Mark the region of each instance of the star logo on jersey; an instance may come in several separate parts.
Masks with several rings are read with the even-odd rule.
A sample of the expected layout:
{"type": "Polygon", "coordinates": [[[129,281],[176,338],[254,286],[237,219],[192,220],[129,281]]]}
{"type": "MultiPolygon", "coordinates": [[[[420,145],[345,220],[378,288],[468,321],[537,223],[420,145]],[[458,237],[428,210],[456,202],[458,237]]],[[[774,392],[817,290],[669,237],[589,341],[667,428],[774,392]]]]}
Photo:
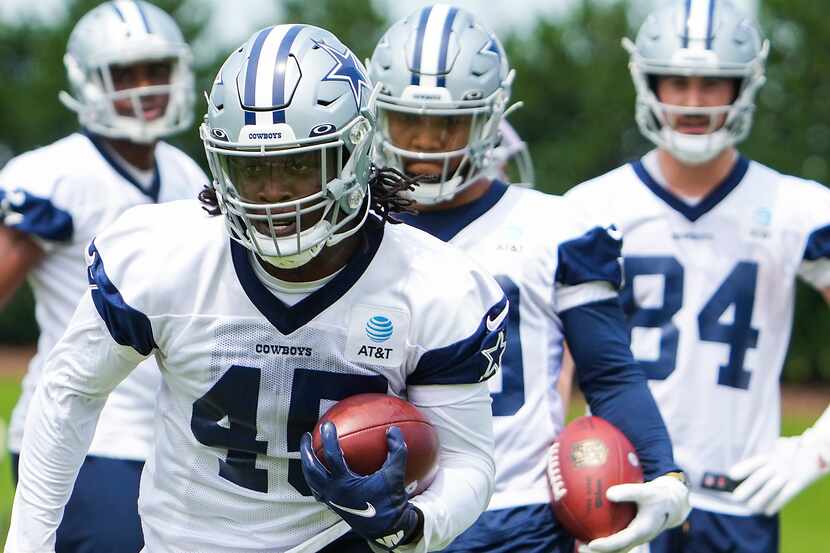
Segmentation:
{"type": "Polygon", "coordinates": [[[479,382],[485,381],[491,377],[500,369],[503,357],[506,347],[505,332],[503,330],[498,332],[496,342],[492,347],[482,349],[481,353],[487,360],[488,364],[484,372],[479,380],[479,382]]]}
{"type": "Polygon", "coordinates": [[[348,83],[351,89],[357,108],[360,109],[362,97],[363,89],[369,89],[369,82],[360,65],[356,57],[347,48],[343,53],[322,41],[315,41],[315,45],[330,55],[336,64],[322,80],[325,81],[340,81],[348,83]]]}

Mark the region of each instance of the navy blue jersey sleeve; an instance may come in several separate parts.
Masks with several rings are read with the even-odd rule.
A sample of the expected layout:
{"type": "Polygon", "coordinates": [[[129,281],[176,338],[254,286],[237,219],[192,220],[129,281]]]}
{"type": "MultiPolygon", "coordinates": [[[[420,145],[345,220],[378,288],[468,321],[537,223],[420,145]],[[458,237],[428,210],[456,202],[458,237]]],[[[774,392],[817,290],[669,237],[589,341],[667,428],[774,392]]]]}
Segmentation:
{"type": "Polygon", "coordinates": [[[67,242],[72,239],[74,231],[73,219],[68,212],[55,206],[51,199],[36,196],[22,190],[7,191],[0,189],[0,219],[3,225],[40,238],[46,240],[58,242],[67,242]]]}
{"type": "Polygon", "coordinates": [[[573,286],[589,282],[603,281],[608,282],[616,289],[621,288],[623,277],[620,260],[622,244],[622,240],[618,237],[614,227],[604,228],[597,226],[577,238],[562,242],[558,248],[558,263],[555,276],[556,283],[567,286],[573,286]]]}
{"type": "Polygon", "coordinates": [[[93,241],[89,246],[88,251],[89,258],[88,275],[92,298],[97,311],[105,323],[113,339],[119,344],[131,347],[141,354],[147,356],[157,347],[153,335],[150,320],[145,314],[127,304],[122,295],[106,273],[103,261],[93,241]]]}
{"type": "Polygon", "coordinates": [[[478,383],[488,379],[500,368],[501,359],[506,347],[506,331],[508,300],[503,296],[500,301],[490,308],[475,331],[466,338],[441,348],[426,351],[421,357],[415,369],[407,379],[407,385],[462,384],[478,383]]]}
{"type": "Polygon", "coordinates": [[[671,442],[662,417],[648,387],[645,374],[633,357],[630,349],[629,336],[618,300],[614,298],[587,304],[570,309],[560,314],[565,332],[565,336],[574,359],[579,384],[590,406],[592,414],[602,417],[616,426],[625,434],[636,448],[641,460],[647,481],[668,472],[679,470],[674,461],[671,442]]]}

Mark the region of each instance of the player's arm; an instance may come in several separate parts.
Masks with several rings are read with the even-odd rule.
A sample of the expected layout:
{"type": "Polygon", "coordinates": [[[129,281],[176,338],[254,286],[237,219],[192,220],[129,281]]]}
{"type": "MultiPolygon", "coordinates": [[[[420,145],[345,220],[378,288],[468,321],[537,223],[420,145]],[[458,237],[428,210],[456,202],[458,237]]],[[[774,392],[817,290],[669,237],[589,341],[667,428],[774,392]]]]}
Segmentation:
{"type": "Polygon", "coordinates": [[[491,399],[486,383],[458,385],[413,386],[408,389],[409,398],[432,423],[438,433],[440,446],[439,469],[435,479],[429,488],[411,501],[424,515],[422,534],[410,551],[426,551],[443,549],[457,536],[471,525],[486,508],[494,490],[495,466],[493,456],[493,437],[491,399]]]}
{"type": "Polygon", "coordinates": [[[646,376],[631,354],[628,331],[616,291],[623,281],[620,266],[621,240],[606,229],[597,227],[580,237],[560,245],[557,272],[557,309],[575,365],[578,382],[593,413],[616,425],[631,441],[639,453],[647,483],[610,487],[606,496],[613,501],[632,501],[638,503],[638,514],[628,527],[617,534],[590,542],[582,551],[607,553],[627,550],[633,546],[649,541],[665,529],[681,524],[689,513],[688,490],[673,459],[672,447],[665,425],[648,387],[646,376]]]}
{"type": "Polygon", "coordinates": [[[778,438],[774,447],[771,451],[745,459],[733,467],[729,472],[729,477],[742,483],[733,491],[734,496],[755,512],[771,516],[778,512],[784,505],[818,479],[830,473],[830,407],[828,407],[814,425],[799,436],[785,437],[778,438]]]}
{"type": "Polygon", "coordinates": [[[562,358],[561,366],[556,388],[561,400],[563,412],[567,415],[569,408],[573,385],[573,381],[575,372],[575,366],[572,356],[566,342],[565,342],[562,358]]]}
{"type": "Polygon", "coordinates": [[[115,342],[94,304],[92,295],[88,292],[82,299],[66,332],[51,353],[46,363],[27,418],[19,466],[19,479],[5,551],[9,553],[55,551],[55,534],[78,472],[91,442],[100,412],[110,392],[145,357],[134,349],[115,342]]]}
{"type": "Polygon", "coordinates": [[[31,238],[18,230],[4,226],[0,223],[0,257],[3,261],[0,265],[0,309],[4,308],[11,299],[16,291],[24,281],[28,273],[42,258],[44,253],[41,247],[31,238]]]}
{"type": "MultiPolygon", "coordinates": [[[[730,469],[728,476],[741,483],[734,490],[733,495],[755,512],[772,516],[793,498],[815,481],[830,472],[830,407],[815,424],[799,436],[779,437],[771,450],[743,460],[730,469]]],[[[825,224],[830,204],[830,195],[823,189],[822,194],[813,201],[804,201],[802,217],[819,221],[807,236],[799,276],[820,292],[830,306],[830,225],[825,224]],[[810,208],[817,209],[819,213],[811,213],[810,208]]]]}
{"type": "MultiPolygon", "coordinates": [[[[435,427],[440,442],[439,469],[430,487],[411,500],[402,483],[406,456],[400,435],[391,432],[387,437],[390,454],[384,467],[372,476],[351,479],[347,486],[344,478],[327,474],[315,459],[308,435],[302,440],[301,454],[305,479],[318,496],[346,520],[355,532],[367,539],[373,549],[418,553],[443,549],[473,522],[486,508],[494,489],[495,467],[493,456],[493,439],[491,401],[485,380],[494,374],[505,346],[505,328],[508,304],[501,291],[493,280],[485,276],[489,308],[482,318],[480,305],[471,313],[447,318],[445,306],[433,305],[433,319],[422,324],[436,336],[457,336],[456,341],[420,352],[417,365],[407,379],[407,399],[419,408],[435,427]],[[377,512],[371,519],[338,510],[337,504],[360,504],[365,501],[371,503],[377,512]],[[471,326],[475,329],[458,336],[465,326],[471,326]]],[[[332,438],[327,458],[340,458],[339,448],[332,438]]],[[[326,449],[325,424],[320,434],[326,449]]],[[[464,306],[466,302],[459,300],[457,305],[464,306]]]]}

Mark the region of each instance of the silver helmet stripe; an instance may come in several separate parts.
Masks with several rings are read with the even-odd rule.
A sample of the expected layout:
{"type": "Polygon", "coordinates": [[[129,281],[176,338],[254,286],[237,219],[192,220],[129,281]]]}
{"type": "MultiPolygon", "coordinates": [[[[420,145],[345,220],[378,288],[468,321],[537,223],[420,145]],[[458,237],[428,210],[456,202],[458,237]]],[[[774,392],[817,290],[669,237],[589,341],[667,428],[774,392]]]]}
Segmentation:
{"type": "Polygon", "coordinates": [[[685,26],[683,40],[683,47],[695,50],[707,50],[712,48],[713,33],[713,20],[715,4],[715,0],[686,0],[686,13],[685,26]]]}
{"type": "Polygon", "coordinates": [[[131,34],[147,34],[151,33],[147,19],[138,3],[133,0],[117,0],[112,3],[112,7],[124,23],[131,34]]]}

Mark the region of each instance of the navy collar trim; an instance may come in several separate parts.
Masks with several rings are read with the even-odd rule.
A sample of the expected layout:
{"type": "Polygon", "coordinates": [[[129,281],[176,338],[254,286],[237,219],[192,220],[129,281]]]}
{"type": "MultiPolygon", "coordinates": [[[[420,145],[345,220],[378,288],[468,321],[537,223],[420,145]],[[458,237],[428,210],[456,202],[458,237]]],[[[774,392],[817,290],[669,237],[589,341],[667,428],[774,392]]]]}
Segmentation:
{"type": "Polygon", "coordinates": [[[230,238],[230,246],[233,265],[241,286],[252,303],[281,334],[288,335],[305,325],[331,306],[347,293],[366,271],[378,250],[383,237],[384,228],[383,223],[374,216],[370,216],[360,234],[362,241],[345,267],[329,282],[293,306],[289,306],[273,295],[256,276],[248,249],[230,238]]]}
{"type": "Polygon", "coordinates": [[[409,213],[394,214],[396,218],[401,220],[407,224],[426,232],[446,242],[451,240],[461,231],[492,208],[504,196],[509,186],[500,180],[493,180],[488,190],[483,196],[468,204],[445,210],[432,212],[424,212],[416,215],[409,213]]]}
{"type": "Polygon", "coordinates": [[[739,155],[737,160],[729,174],[705,197],[697,205],[690,205],[679,198],[662,186],[648,173],[641,160],[633,161],[631,165],[634,171],[641,181],[657,196],[675,210],[681,213],[690,221],[694,222],[719,204],[743,179],[749,167],[749,160],[743,156],[739,155]]]}
{"type": "Polygon", "coordinates": [[[80,132],[89,139],[102,157],[119,175],[130,183],[142,193],[152,199],[154,203],[158,203],[160,191],[160,175],[157,161],[154,161],[154,175],[149,190],[143,187],[123,165],[123,164],[113,157],[103,144],[98,136],[87,130],[85,128],[80,132]]]}

